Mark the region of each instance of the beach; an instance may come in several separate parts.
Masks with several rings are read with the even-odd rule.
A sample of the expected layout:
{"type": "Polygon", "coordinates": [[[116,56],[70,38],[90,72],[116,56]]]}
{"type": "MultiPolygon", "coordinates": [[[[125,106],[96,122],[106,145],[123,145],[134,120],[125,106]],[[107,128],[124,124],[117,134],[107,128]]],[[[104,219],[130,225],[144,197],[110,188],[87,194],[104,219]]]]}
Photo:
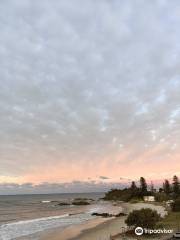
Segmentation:
{"type": "MultiPolygon", "coordinates": [[[[105,240],[109,240],[111,235],[112,236],[117,235],[117,234],[122,232],[124,227],[126,227],[125,221],[126,217],[127,216],[120,216],[122,217],[114,218],[99,218],[90,220],[84,223],[77,226],[71,226],[67,228],[62,231],[60,228],[58,231],[58,228],[52,231],[47,232],[49,233],[44,233],[40,238],[40,240],[101,240],[101,239],[105,240]]],[[[148,208],[155,209],[162,217],[166,215],[166,213],[165,209],[161,206],[157,206],[152,204],[146,203],[138,203],[134,204],[126,203],[118,203],[120,204],[118,205],[122,207],[124,213],[128,213],[135,209],[148,208]]],[[[114,239],[121,239],[121,237],[117,237],[114,239]]]]}

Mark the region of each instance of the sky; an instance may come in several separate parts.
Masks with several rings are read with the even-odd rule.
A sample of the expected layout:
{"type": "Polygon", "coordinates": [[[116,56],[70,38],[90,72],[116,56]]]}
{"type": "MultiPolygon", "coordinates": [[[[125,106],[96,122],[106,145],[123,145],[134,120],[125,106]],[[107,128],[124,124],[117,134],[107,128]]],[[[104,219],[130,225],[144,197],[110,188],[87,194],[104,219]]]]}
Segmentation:
{"type": "Polygon", "coordinates": [[[141,0],[86,0],[41,0],[37,1],[25,0],[1,0],[0,9],[0,185],[0,192],[5,193],[40,192],[67,192],[103,190],[126,183],[144,176],[147,180],[157,182],[162,179],[171,178],[175,174],[180,175],[180,43],[180,1],[156,0],[149,1],[141,0]]]}

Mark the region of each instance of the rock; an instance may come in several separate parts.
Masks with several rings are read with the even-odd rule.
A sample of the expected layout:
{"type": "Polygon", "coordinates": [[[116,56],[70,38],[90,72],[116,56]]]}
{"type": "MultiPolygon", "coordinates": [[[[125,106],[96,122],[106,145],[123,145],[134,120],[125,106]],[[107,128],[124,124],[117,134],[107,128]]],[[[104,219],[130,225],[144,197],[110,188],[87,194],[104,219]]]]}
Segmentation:
{"type": "Polygon", "coordinates": [[[72,204],[65,202],[61,202],[56,205],[58,206],[68,206],[72,204]]]}
{"type": "Polygon", "coordinates": [[[94,212],[96,213],[92,213],[92,216],[100,216],[105,218],[112,217],[113,217],[113,215],[108,213],[98,213],[94,212]]]}
{"type": "Polygon", "coordinates": [[[86,201],[81,201],[83,200],[79,201],[74,201],[73,200],[72,205],[90,205],[90,203],[86,201]]]}
{"type": "Polygon", "coordinates": [[[91,216],[100,216],[105,218],[112,217],[118,217],[125,216],[128,214],[122,213],[115,214],[105,213],[99,213],[95,212],[91,214],[93,215],[91,216]]]}
{"type": "Polygon", "coordinates": [[[128,215],[122,212],[119,213],[114,216],[117,217],[126,216],[128,215]]]}

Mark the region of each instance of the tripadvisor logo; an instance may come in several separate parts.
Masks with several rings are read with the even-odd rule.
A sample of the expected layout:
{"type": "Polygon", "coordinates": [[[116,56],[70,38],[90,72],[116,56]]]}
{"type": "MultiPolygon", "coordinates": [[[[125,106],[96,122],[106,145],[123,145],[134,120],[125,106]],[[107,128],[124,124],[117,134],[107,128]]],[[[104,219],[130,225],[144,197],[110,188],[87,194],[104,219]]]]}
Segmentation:
{"type": "Polygon", "coordinates": [[[171,229],[148,229],[144,228],[144,229],[141,227],[136,227],[135,230],[135,234],[139,236],[145,234],[172,234],[173,232],[173,230],[171,229]]]}
{"type": "Polygon", "coordinates": [[[135,230],[135,234],[139,236],[144,234],[143,233],[143,231],[144,233],[143,228],[139,227],[138,226],[135,230]]]}

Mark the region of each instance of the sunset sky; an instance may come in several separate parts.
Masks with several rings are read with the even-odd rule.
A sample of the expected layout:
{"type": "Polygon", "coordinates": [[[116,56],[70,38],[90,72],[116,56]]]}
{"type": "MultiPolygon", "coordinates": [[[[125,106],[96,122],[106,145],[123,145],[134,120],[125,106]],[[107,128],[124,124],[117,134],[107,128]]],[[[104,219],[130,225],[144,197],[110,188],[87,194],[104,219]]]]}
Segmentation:
{"type": "Polygon", "coordinates": [[[75,0],[41,0],[37,1],[27,0],[1,0],[0,7],[0,191],[4,193],[18,192],[83,191],[96,189],[100,190],[121,183],[125,183],[143,176],[155,182],[165,178],[170,178],[175,174],[180,175],[180,13],[180,1],[156,0],[149,1],[141,0],[75,0]]]}

